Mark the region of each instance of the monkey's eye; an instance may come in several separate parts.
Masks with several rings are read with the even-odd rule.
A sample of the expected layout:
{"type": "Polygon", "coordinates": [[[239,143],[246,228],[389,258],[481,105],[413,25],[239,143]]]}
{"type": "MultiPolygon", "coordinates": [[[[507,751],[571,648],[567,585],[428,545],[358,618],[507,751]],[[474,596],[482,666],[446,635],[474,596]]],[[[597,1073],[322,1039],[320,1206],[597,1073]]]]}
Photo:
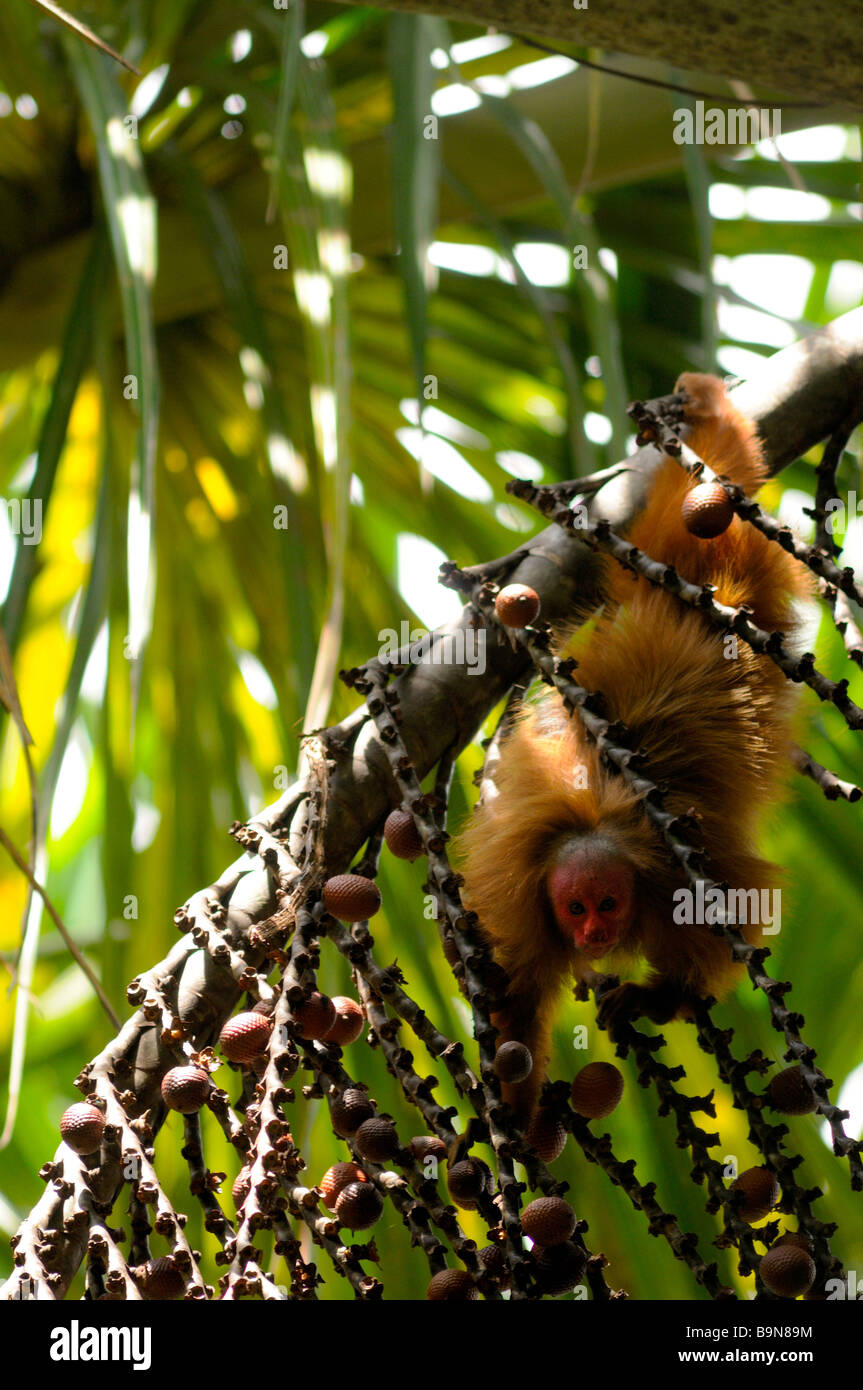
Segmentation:
{"type": "Polygon", "coordinates": [[[599,911],[604,912],[614,910],[616,903],[615,899],[612,897],[607,897],[600,902],[599,907],[599,911]]]}
{"type": "Polygon", "coordinates": [[[585,911],[584,905],[580,902],[574,901],[569,904],[569,911],[571,915],[583,915],[585,911]]]}

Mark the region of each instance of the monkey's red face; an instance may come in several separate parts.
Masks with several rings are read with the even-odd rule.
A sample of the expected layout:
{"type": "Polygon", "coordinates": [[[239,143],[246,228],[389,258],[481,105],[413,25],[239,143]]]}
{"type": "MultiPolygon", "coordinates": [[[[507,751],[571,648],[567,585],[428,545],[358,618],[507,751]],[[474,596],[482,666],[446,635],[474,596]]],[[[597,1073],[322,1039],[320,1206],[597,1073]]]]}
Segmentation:
{"type": "Polygon", "coordinates": [[[581,951],[592,958],[599,959],[619,944],[631,925],[634,912],[634,876],[632,868],[604,842],[582,838],[565,843],[555,857],[547,878],[547,885],[555,918],[561,931],[581,951]]]}

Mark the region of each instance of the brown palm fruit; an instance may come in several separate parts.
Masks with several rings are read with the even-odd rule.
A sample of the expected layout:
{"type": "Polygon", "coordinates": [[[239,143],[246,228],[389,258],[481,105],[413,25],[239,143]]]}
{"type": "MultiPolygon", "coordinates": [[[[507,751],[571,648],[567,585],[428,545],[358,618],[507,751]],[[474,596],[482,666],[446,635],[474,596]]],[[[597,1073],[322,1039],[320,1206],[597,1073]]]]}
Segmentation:
{"type": "Polygon", "coordinates": [[[479,1293],[472,1276],[467,1270],[445,1269],[434,1275],[427,1288],[427,1299],[431,1301],[470,1301],[478,1299],[479,1293]]]}
{"type": "Polygon", "coordinates": [[[731,1190],[745,1193],[742,1206],[738,1208],[738,1214],[747,1222],[755,1222],[768,1215],[782,1196],[780,1186],[774,1174],[764,1167],[753,1167],[741,1173],[732,1185],[731,1190]]]}
{"type": "Polygon", "coordinates": [[[495,610],[498,618],[506,627],[523,628],[533,623],[539,614],[541,605],[539,597],[535,590],[527,586],[519,584],[511,584],[500,590],[495,601],[495,610]]]}
{"type": "Polygon", "coordinates": [[[557,1196],[536,1199],[528,1205],[522,1213],[522,1226],[524,1233],[541,1246],[548,1247],[560,1245],[569,1240],[575,1231],[576,1218],[574,1210],[569,1203],[557,1196]]]}
{"type": "Polygon", "coordinates": [[[624,1078],[617,1067],[607,1062],[592,1062],[580,1069],[572,1083],[572,1103],[575,1110],[586,1119],[603,1119],[613,1112],[622,1097],[624,1088],[624,1078]]]}
{"type": "Polygon", "coordinates": [[[816,1277],[816,1266],[810,1254],[796,1245],[777,1243],[762,1257],[759,1267],[760,1276],[765,1285],[772,1293],[785,1298],[796,1298],[810,1290],[816,1277]]]}
{"type": "Polygon", "coordinates": [[[535,1113],[525,1133],[525,1137],[529,1146],[533,1148],[539,1158],[546,1164],[553,1162],[561,1156],[566,1143],[567,1133],[563,1125],[551,1111],[541,1107],[535,1113]]]}
{"type": "MultiPolygon", "coordinates": [[[[835,1285],[832,1279],[829,1280],[823,1272],[818,1274],[812,1286],[803,1296],[805,1301],[831,1301],[836,1298],[835,1285]],[[831,1285],[831,1291],[828,1295],[827,1285],[829,1281],[831,1285]]],[[[853,1298],[853,1293],[846,1295],[853,1298]]]]}
{"type": "Polygon", "coordinates": [[[581,1283],[585,1273],[587,1262],[586,1256],[582,1248],[570,1240],[559,1245],[548,1247],[535,1247],[534,1256],[537,1281],[543,1293],[553,1296],[571,1291],[581,1283]]]}
{"type": "Polygon", "coordinates": [[[772,1077],[765,1093],[769,1106],[781,1113],[796,1116],[813,1113],[819,1104],[818,1099],[806,1081],[801,1068],[797,1066],[790,1066],[772,1077]]]}
{"type": "Polygon", "coordinates": [[[706,482],[697,485],[687,493],[682,504],[681,515],[687,530],[699,539],[714,539],[727,530],[734,515],[734,509],[724,488],[719,482],[706,482]]]}
{"type": "Polygon", "coordinates": [[[383,1210],[383,1199],[377,1188],[370,1182],[352,1181],[343,1187],[335,1201],[335,1214],[340,1223],[355,1231],[369,1228],[377,1222],[383,1210]]]}
{"type": "Polygon", "coordinates": [[[325,883],[323,889],[323,903],[327,912],[345,922],[357,922],[366,920],[377,913],[381,905],[380,891],[372,880],[356,874],[343,874],[331,877],[325,883]]]}
{"type": "Polygon", "coordinates": [[[448,1189],[454,1201],[467,1209],[472,1209],[476,1201],[487,1188],[489,1171],[485,1164],[476,1159],[468,1158],[449,1166],[447,1175],[448,1189]]]}
{"type": "Polygon", "coordinates": [[[272,1029],[272,1019],[261,1013],[251,1011],[238,1014],[226,1022],[220,1033],[220,1047],[227,1060],[240,1064],[249,1064],[266,1051],[272,1029]]]}
{"type": "Polygon", "coordinates": [[[376,1115],[362,1122],[356,1132],[355,1139],[356,1145],[363,1157],[375,1162],[383,1163],[394,1157],[400,1146],[395,1126],[391,1120],[376,1115]]]}
{"type": "Polygon", "coordinates": [[[498,1048],[494,1062],[494,1070],[500,1080],[509,1084],[516,1084],[525,1080],[530,1075],[533,1065],[532,1054],[525,1045],[516,1041],[506,1041],[498,1048]]]}
{"type": "Polygon", "coordinates": [[[138,1280],[143,1297],[148,1300],[175,1300],[185,1293],[185,1282],[182,1275],[170,1257],[161,1257],[146,1261],[138,1280]]]}
{"type": "Polygon", "coordinates": [[[337,1013],[334,1001],[327,995],[314,991],[293,1012],[299,1034],[307,1040],[324,1039],[336,1022],[337,1013]]]}
{"type": "Polygon", "coordinates": [[[346,1046],[356,1041],[364,1030],[365,1018],[360,1004],[353,998],[346,996],[333,996],[332,1001],[336,1012],[335,1021],[322,1040],[340,1046],[346,1046]]]}
{"type": "Polygon", "coordinates": [[[63,1141],[76,1153],[83,1156],[97,1152],[100,1147],[106,1124],[105,1117],[101,1110],[87,1102],[77,1102],[68,1107],[61,1117],[59,1127],[63,1141]]]}
{"type": "Polygon", "coordinates": [[[478,1250],[477,1255],[484,1272],[497,1281],[503,1287],[508,1287],[510,1282],[510,1273],[505,1254],[503,1249],[500,1245],[492,1244],[478,1250]]]}
{"type": "Polygon", "coordinates": [[[251,1185],[251,1176],[250,1169],[245,1165],[240,1171],[233,1183],[232,1188],[232,1198],[234,1202],[235,1209],[239,1210],[248,1195],[251,1185]]]}
{"type": "Polygon", "coordinates": [[[436,1136],[420,1135],[411,1138],[408,1146],[412,1155],[418,1163],[423,1163],[428,1157],[433,1157],[439,1162],[445,1161],[447,1157],[447,1149],[443,1140],[436,1136]]]}
{"type": "Polygon", "coordinates": [[[324,1175],[319,1185],[325,1204],[330,1210],[334,1210],[336,1201],[341,1191],[351,1182],[367,1182],[367,1177],[363,1170],[352,1161],[338,1162],[330,1167],[324,1175]]]}
{"type": "Polygon", "coordinates": [[[810,1255],[813,1253],[813,1243],[809,1236],[802,1232],[787,1232],[776,1240],[772,1248],[782,1245],[789,1245],[803,1250],[810,1255]]]}
{"type": "Polygon", "coordinates": [[[164,1076],[161,1083],[161,1092],[166,1106],[183,1114],[193,1114],[200,1110],[210,1093],[210,1081],[209,1074],[201,1068],[193,1065],[173,1067],[164,1076]]]}
{"type": "Polygon", "coordinates": [[[387,818],[384,827],[384,839],[391,852],[397,857],[409,861],[414,861],[426,852],[412,813],[404,809],[399,808],[392,811],[387,818]]]}
{"type": "Polygon", "coordinates": [[[365,1093],[357,1088],[347,1088],[341,1095],[334,1098],[331,1107],[331,1120],[336,1133],[341,1137],[346,1138],[356,1133],[361,1124],[374,1116],[374,1108],[365,1093]]]}

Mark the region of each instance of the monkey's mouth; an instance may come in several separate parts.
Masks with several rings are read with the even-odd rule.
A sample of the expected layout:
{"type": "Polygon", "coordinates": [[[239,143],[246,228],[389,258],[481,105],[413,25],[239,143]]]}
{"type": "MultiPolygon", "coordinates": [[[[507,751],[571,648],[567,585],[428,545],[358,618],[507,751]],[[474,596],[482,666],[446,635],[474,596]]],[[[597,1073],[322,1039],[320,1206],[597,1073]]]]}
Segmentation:
{"type": "Polygon", "coordinates": [[[617,943],[617,938],[614,933],[603,937],[595,936],[585,939],[580,938],[579,933],[574,933],[574,939],[577,949],[592,959],[600,959],[614,949],[617,943]]]}

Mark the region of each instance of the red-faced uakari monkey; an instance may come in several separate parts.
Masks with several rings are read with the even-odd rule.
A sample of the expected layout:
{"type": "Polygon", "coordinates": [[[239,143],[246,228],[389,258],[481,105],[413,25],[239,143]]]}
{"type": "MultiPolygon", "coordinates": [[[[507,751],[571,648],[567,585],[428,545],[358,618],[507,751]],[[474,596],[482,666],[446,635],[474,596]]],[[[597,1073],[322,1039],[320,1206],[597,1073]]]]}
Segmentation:
{"type": "MultiPolygon", "coordinates": [[[[660,1023],[685,1013],[692,996],[722,996],[740,976],[726,943],[703,925],[675,924],[673,895],[687,880],[632,790],[602,764],[577,715],[569,717],[556,690],[549,690],[527,706],[503,744],[494,777],[496,794],[477,809],[461,840],[465,894],[511,983],[495,1020],[500,1037],[525,1042],[535,1057],[529,1080],[503,1090],[522,1122],[529,1118],[545,1073],[550,1026],[557,996],[568,975],[580,980],[598,963],[613,973],[642,958],[651,967],[644,983],[625,982],[604,999],[601,1020],[613,1028],[616,1017],[644,1015],[660,1023]]],[[[579,661],[575,678],[582,687],[602,693],[606,716],[627,726],[626,744],[646,753],[645,775],[668,786],[663,804],[675,813],[696,812],[713,879],[745,890],[773,888],[779,871],[755,853],[760,823],[779,796],[779,779],[788,761],[793,688],[778,667],[740,640],[734,645],[696,610],[607,560],[606,602],[600,616],[566,648],[579,661]]],[[[751,606],[757,626],[794,634],[793,600],[809,592],[802,566],[737,515],[715,540],[698,539],[684,526],[680,507],[693,479],[670,458],[656,474],[645,509],[627,532],[633,543],[695,584],[712,584],[722,604],[751,606]]],[[[755,494],[767,475],[753,425],[732,404],[718,378],[684,373],[675,389],[686,394],[687,442],[714,471],[755,494]]],[[[758,925],[741,926],[749,940],[758,939],[758,925]]]]}

